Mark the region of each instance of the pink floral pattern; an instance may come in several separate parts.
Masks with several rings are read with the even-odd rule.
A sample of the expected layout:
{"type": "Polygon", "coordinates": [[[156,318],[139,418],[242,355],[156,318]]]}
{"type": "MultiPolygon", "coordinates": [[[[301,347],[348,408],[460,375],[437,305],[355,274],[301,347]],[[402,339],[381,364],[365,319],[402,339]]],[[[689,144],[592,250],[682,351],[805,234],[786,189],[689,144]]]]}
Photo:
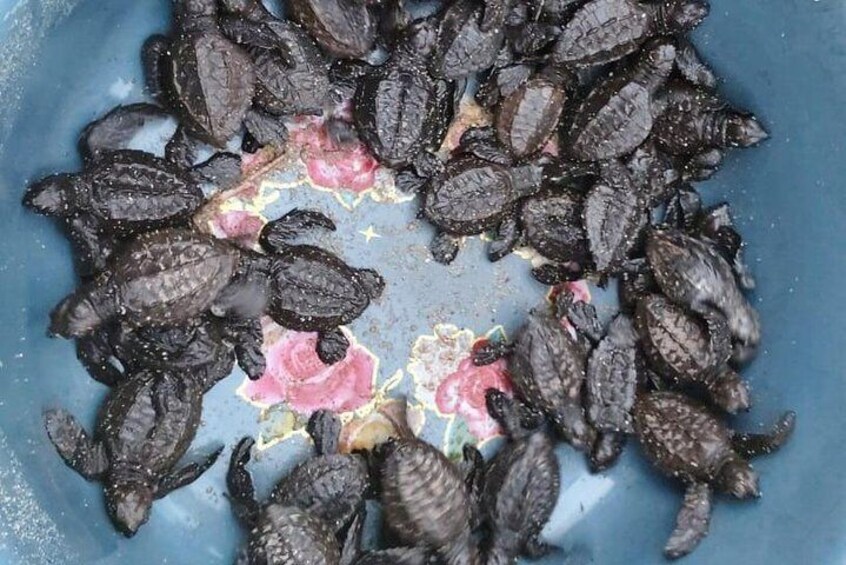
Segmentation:
{"type": "Polygon", "coordinates": [[[306,166],[308,176],[313,184],[329,189],[344,189],[359,193],[373,188],[376,181],[376,173],[380,165],[360,141],[340,145],[334,142],[329,135],[323,118],[313,117],[298,117],[291,133],[291,143],[301,146],[301,157],[306,166]]]}
{"type": "Polygon", "coordinates": [[[485,400],[486,389],[495,388],[511,395],[512,387],[505,360],[501,360],[489,365],[479,367],[474,365],[472,359],[468,357],[460,362],[457,370],[447,376],[440,384],[436,392],[435,400],[438,410],[444,414],[457,414],[464,420],[473,436],[481,441],[500,434],[500,427],[488,413],[485,400]]]}
{"type": "Polygon", "coordinates": [[[301,414],[308,414],[319,409],[327,409],[339,412],[346,412],[358,409],[368,403],[373,395],[376,361],[366,349],[354,343],[350,346],[346,358],[330,367],[321,362],[316,353],[317,334],[287,331],[277,340],[271,343],[265,342],[265,352],[267,368],[265,373],[259,380],[246,383],[243,393],[253,401],[265,405],[271,405],[284,402],[294,411],[301,414]]]}
{"type": "Polygon", "coordinates": [[[259,234],[264,224],[263,219],[254,213],[246,211],[226,211],[218,214],[213,218],[211,226],[212,232],[215,237],[232,240],[242,247],[251,248],[257,244],[259,234]]]}

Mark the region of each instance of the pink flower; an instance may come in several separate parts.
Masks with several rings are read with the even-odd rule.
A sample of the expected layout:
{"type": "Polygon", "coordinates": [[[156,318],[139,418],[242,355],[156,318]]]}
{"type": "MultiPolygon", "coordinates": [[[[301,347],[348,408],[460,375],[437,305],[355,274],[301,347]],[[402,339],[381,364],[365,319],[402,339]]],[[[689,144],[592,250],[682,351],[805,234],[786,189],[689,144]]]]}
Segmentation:
{"type": "Polygon", "coordinates": [[[292,132],[291,139],[303,147],[301,156],[306,166],[309,177],[314,184],[327,188],[348,190],[358,193],[372,188],[376,179],[376,172],[380,164],[359,140],[341,145],[335,143],[329,135],[322,119],[318,118],[305,118],[298,122],[299,127],[292,132]]]}
{"type": "Polygon", "coordinates": [[[512,387],[506,368],[506,362],[502,359],[492,364],[479,367],[474,365],[470,357],[460,362],[458,369],[443,380],[436,391],[435,401],[439,411],[445,414],[459,414],[467,424],[469,431],[480,441],[497,435],[500,431],[500,427],[487,411],[485,399],[486,389],[495,388],[511,395],[512,387]]]}
{"type": "Polygon", "coordinates": [[[355,344],[351,345],[344,360],[330,366],[322,363],[316,353],[317,334],[288,331],[266,349],[267,370],[259,380],[247,383],[244,393],[253,400],[268,405],[286,402],[293,411],[303,414],[308,414],[319,409],[327,409],[339,412],[345,412],[355,410],[366,404],[372,398],[375,367],[375,360],[365,348],[355,344]]]}
{"type": "Polygon", "coordinates": [[[243,211],[230,211],[217,214],[212,221],[212,234],[219,238],[233,240],[238,244],[247,248],[251,248],[257,243],[259,234],[264,224],[260,217],[249,212],[243,211]]]}

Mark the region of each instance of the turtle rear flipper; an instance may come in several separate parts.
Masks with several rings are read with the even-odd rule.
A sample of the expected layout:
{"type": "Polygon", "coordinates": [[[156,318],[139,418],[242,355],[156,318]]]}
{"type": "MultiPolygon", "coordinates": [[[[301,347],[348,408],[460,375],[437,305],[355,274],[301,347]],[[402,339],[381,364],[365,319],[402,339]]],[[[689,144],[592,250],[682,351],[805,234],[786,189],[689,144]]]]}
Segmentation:
{"type": "Polygon", "coordinates": [[[252,437],[244,437],[238,444],[232,453],[226,479],[229,500],[238,519],[250,527],[255,524],[259,517],[260,507],[256,499],[255,490],[252,478],[246,467],[251,457],[251,450],[255,442],[252,437]]]}
{"type": "Polygon", "coordinates": [[[326,455],[338,453],[339,447],[339,441],[341,430],[341,422],[337,415],[331,411],[327,410],[318,410],[312,414],[307,424],[306,430],[313,441],[318,455],[326,455]]]}
{"type": "Polygon", "coordinates": [[[664,551],[665,556],[670,559],[676,559],[684,556],[691,552],[708,533],[710,519],[712,507],[711,500],[711,491],[708,485],[698,483],[689,486],[685,494],[682,507],[677,516],[675,528],[665,546],[664,551]]]}
{"type": "Polygon", "coordinates": [[[788,410],[768,433],[762,434],[736,433],[732,438],[732,447],[741,457],[750,458],[773,453],[782,447],[791,436],[795,427],[796,413],[788,410]]]}
{"type": "Polygon", "coordinates": [[[66,464],[73,469],[87,480],[97,480],[105,474],[109,467],[109,463],[104,445],[93,441],[84,429],[69,412],[59,409],[45,411],[44,417],[46,429],[50,440],[66,464]]]}
{"type": "Polygon", "coordinates": [[[349,340],[340,328],[336,328],[326,331],[321,331],[318,333],[317,352],[319,358],[325,365],[332,365],[341,361],[345,358],[350,345],[349,340]]]}
{"type": "Polygon", "coordinates": [[[171,473],[163,478],[159,483],[156,493],[156,498],[162,498],[173,491],[190,484],[196,480],[216,462],[223,449],[222,445],[200,461],[191,463],[171,473]]]}

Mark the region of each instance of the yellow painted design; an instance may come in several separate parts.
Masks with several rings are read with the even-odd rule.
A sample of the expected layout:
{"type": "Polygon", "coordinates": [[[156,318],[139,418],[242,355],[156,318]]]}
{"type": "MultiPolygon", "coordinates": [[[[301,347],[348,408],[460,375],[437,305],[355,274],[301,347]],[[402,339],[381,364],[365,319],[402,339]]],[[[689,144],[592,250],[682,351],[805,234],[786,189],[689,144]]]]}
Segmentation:
{"type": "Polygon", "coordinates": [[[371,240],[375,238],[381,238],[382,236],[375,231],[373,225],[369,225],[365,230],[361,230],[357,232],[364,236],[367,243],[370,243],[371,240]]]}

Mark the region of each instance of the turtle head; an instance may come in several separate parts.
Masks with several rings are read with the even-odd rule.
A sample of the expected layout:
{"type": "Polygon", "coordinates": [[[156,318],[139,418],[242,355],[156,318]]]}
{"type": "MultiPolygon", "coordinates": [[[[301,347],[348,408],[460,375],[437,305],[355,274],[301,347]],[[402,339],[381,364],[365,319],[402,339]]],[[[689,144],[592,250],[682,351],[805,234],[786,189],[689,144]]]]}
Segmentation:
{"type": "Polygon", "coordinates": [[[24,206],[44,215],[56,217],[70,217],[77,209],[76,197],[76,186],[73,180],[73,175],[63,174],[55,174],[47,177],[29,186],[24,196],[23,202],[24,206]]]}
{"type": "Polygon", "coordinates": [[[758,485],[758,475],[748,462],[738,457],[733,457],[722,466],[716,479],[718,487],[725,492],[739,499],[743,499],[753,497],[759,497],[760,493],[758,485]]]}
{"type": "Polygon", "coordinates": [[[117,480],[106,486],[105,493],[108,514],[116,528],[127,537],[132,537],[149,518],[153,500],[153,491],[151,487],[142,481],[132,480],[117,480]]]}
{"type": "Polygon", "coordinates": [[[756,145],[769,137],[769,134],[755,117],[751,115],[738,113],[729,117],[726,126],[726,141],[729,146],[740,147],[748,147],[756,145]]]}

